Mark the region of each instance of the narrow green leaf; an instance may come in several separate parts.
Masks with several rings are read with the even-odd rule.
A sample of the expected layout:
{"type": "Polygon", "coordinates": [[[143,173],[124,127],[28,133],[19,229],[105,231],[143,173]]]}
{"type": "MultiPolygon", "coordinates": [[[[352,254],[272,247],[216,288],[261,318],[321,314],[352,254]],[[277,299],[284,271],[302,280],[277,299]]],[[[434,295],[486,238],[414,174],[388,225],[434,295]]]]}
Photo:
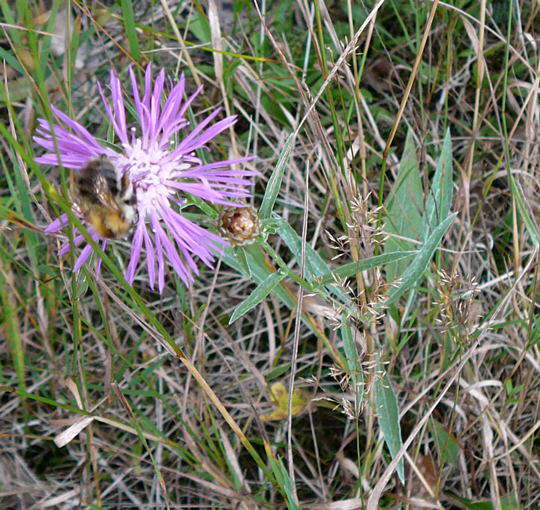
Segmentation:
{"type": "Polygon", "coordinates": [[[12,362],[17,376],[19,391],[26,391],[24,343],[21,336],[20,327],[21,323],[17,314],[17,310],[7,282],[3,275],[0,273],[0,309],[2,312],[0,318],[3,324],[3,329],[8,342],[9,349],[11,352],[12,362]]]}
{"type": "Polygon", "coordinates": [[[283,176],[286,168],[294,145],[295,137],[294,133],[289,135],[284,144],[283,149],[272,174],[269,179],[259,212],[261,218],[265,218],[269,217],[272,211],[281,187],[283,176]]]}
{"type": "Polygon", "coordinates": [[[350,378],[352,388],[355,395],[355,412],[359,412],[363,397],[363,375],[359,358],[355,337],[356,331],[352,328],[350,324],[345,323],[340,327],[340,331],[343,342],[343,348],[345,356],[346,366],[347,371],[350,378]]]}
{"type": "Polygon", "coordinates": [[[443,236],[457,214],[455,212],[438,225],[433,231],[417,254],[412,262],[402,274],[401,282],[395,287],[393,287],[386,300],[383,306],[388,306],[396,302],[403,293],[413,287],[422,276],[425,271],[434,252],[437,248],[443,236]]]}
{"type": "Polygon", "coordinates": [[[24,70],[23,68],[17,59],[11,53],[0,47],[0,61],[4,60],[12,67],[17,71],[22,74],[24,74],[24,70]]]}
{"type": "MultiPolygon", "coordinates": [[[[414,244],[401,238],[410,238],[414,240],[421,240],[424,229],[423,208],[423,190],[412,130],[409,130],[399,168],[397,179],[393,186],[386,203],[387,214],[384,229],[388,234],[397,234],[400,238],[391,236],[387,239],[384,249],[385,253],[397,251],[407,251],[415,248],[414,244]]],[[[389,264],[386,270],[389,282],[399,278],[407,266],[406,260],[389,264]]]]}
{"type": "MultiPolygon", "coordinates": [[[[228,247],[224,249],[223,261],[228,265],[240,273],[245,277],[253,279],[256,283],[261,283],[267,279],[270,275],[274,274],[264,264],[264,260],[256,260],[252,253],[247,253],[247,250],[241,249],[237,254],[233,248],[228,247]]],[[[293,300],[285,290],[284,288],[279,287],[275,289],[275,294],[288,306],[293,306],[293,300]]]]}
{"type": "Polygon", "coordinates": [[[430,420],[431,430],[439,454],[439,458],[444,462],[453,466],[458,466],[459,445],[455,439],[440,422],[433,418],[430,420]]]}
{"type": "Polygon", "coordinates": [[[281,458],[270,454],[268,457],[270,466],[274,475],[276,481],[280,490],[287,500],[287,508],[290,510],[300,510],[300,507],[295,503],[295,499],[293,495],[292,484],[291,480],[281,458]]]}
{"type": "Polygon", "coordinates": [[[200,12],[196,11],[189,19],[188,24],[190,32],[197,38],[200,42],[205,44],[211,41],[211,32],[210,25],[206,16],[200,12]]]}
{"type": "Polygon", "coordinates": [[[251,295],[238,306],[234,311],[229,321],[229,325],[234,322],[250,310],[256,306],[268,296],[276,286],[278,286],[284,276],[280,271],[275,273],[272,273],[262,282],[258,285],[251,295]]]}
{"type": "Polygon", "coordinates": [[[440,155],[427,202],[426,211],[427,209],[427,220],[425,224],[424,238],[426,238],[431,230],[444,218],[448,216],[452,202],[453,190],[452,142],[451,141],[450,130],[448,129],[444,138],[442,150],[440,155]]]}
{"type": "Polygon", "coordinates": [[[321,284],[327,284],[335,281],[335,277],[340,278],[348,278],[360,272],[410,257],[419,253],[418,251],[395,251],[376,256],[371,257],[355,262],[348,263],[341,266],[328,273],[324,274],[320,279],[321,284]]]}
{"type": "Polygon", "coordinates": [[[135,27],[135,21],[133,9],[132,0],[121,0],[121,4],[123,17],[123,21],[130,50],[131,54],[134,59],[138,61],[140,58],[140,52],[137,35],[135,27]]]}
{"type": "Polygon", "coordinates": [[[528,212],[520,190],[518,188],[512,175],[511,174],[509,179],[510,183],[510,187],[512,194],[515,199],[518,210],[523,219],[525,226],[531,237],[532,242],[536,247],[540,246],[540,232],[537,226],[531,217],[528,212]]]}
{"type": "MultiPolygon", "coordinates": [[[[472,501],[454,494],[450,493],[453,498],[458,501],[466,508],[470,510],[494,510],[495,508],[491,501],[477,502],[472,501]]],[[[519,510],[522,508],[517,499],[514,493],[511,493],[506,496],[501,498],[500,502],[502,510],[519,510]]]]}
{"type": "Polygon", "coordinates": [[[12,39],[15,47],[19,47],[21,45],[22,31],[15,28],[18,24],[13,12],[12,11],[13,7],[8,4],[10,3],[6,0],[0,0],[0,8],[2,12],[3,17],[2,21],[7,25],[11,25],[10,28],[3,27],[3,30],[6,30],[9,35],[12,39]]]}
{"type": "MultiPolygon", "coordinates": [[[[399,412],[397,399],[387,375],[375,379],[375,385],[376,401],[378,421],[386,443],[393,459],[397,454],[402,445],[402,441],[399,417],[399,412]]],[[[397,473],[402,483],[405,483],[404,476],[404,467],[403,458],[401,458],[397,466],[397,473]]]]}
{"type": "Polygon", "coordinates": [[[268,384],[268,382],[281,377],[285,374],[289,372],[291,367],[291,364],[292,363],[288,362],[284,364],[279,366],[269,372],[265,373],[265,380],[268,384]]]}
{"type": "MultiPolygon", "coordinates": [[[[30,192],[25,182],[23,175],[23,171],[18,161],[5,161],[3,156],[0,154],[0,164],[4,171],[3,174],[7,182],[13,202],[17,212],[21,214],[22,218],[30,223],[34,224],[34,217],[30,192]]],[[[25,228],[22,233],[25,240],[26,250],[31,261],[35,276],[39,278],[38,266],[39,250],[42,245],[42,240],[37,233],[25,228]]],[[[11,109],[11,104],[7,107],[11,109]]]]}
{"type": "MultiPolygon", "coordinates": [[[[249,245],[246,250],[246,260],[249,268],[250,274],[246,273],[231,248],[224,249],[223,261],[231,267],[246,277],[251,279],[261,284],[269,275],[273,274],[267,266],[266,266],[262,251],[258,254],[253,250],[248,252],[249,245]]],[[[297,304],[296,297],[283,285],[279,285],[273,289],[272,294],[285,304],[289,310],[296,310],[297,304]]],[[[332,349],[331,344],[327,344],[328,340],[318,329],[315,323],[309,319],[307,315],[303,312],[302,320],[306,327],[311,331],[324,343],[332,349]]],[[[336,361],[340,366],[344,363],[339,353],[334,353],[336,356],[336,361]]]]}
{"type": "MultiPolygon", "coordinates": [[[[312,282],[314,278],[318,278],[330,272],[330,268],[318,253],[310,245],[306,243],[305,250],[305,280],[312,282]]],[[[299,262],[300,263],[302,256],[302,239],[286,221],[276,215],[273,219],[277,227],[277,232],[299,262]]],[[[349,302],[350,300],[343,290],[333,285],[328,285],[336,282],[333,279],[326,282],[327,288],[322,291],[330,291],[344,302],[349,302]]]]}
{"type": "MultiPolygon", "coordinates": [[[[287,222],[280,217],[275,216],[274,219],[277,225],[277,232],[299,262],[301,260],[302,252],[302,239],[287,222]]],[[[330,271],[330,268],[318,253],[308,244],[305,245],[305,278],[310,280],[314,277],[321,276],[330,271]]]]}
{"type": "Polygon", "coordinates": [[[236,260],[241,264],[242,268],[242,272],[243,272],[250,278],[252,278],[252,273],[247,258],[246,250],[242,249],[240,249],[236,251],[236,260]]]}

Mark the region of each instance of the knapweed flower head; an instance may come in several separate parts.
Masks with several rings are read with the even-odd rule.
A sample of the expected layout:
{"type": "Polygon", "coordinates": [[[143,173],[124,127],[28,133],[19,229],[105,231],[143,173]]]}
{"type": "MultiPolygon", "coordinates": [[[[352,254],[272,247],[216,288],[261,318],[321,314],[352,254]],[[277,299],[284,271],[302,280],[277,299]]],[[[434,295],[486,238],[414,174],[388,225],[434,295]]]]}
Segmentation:
{"type": "MultiPolygon", "coordinates": [[[[63,166],[78,172],[98,156],[105,155],[121,176],[128,175],[136,201],[137,218],[131,243],[131,251],[125,279],[132,283],[145,255],[149,284],[152,289],[157,284],[160,293],[164,288],[166,266],[170,265],[186,285],[193,281],[193,274],[198,274],[195,256],[210,268],[216,253],[220,253],[226,241],[184,217],[179,211],[186,202],[185,192],[211,203],[237,207],[246,205],[236,200],[250,197],[249,187],[257,171],[236,167],[253,158],[249,157],[203,163],[196,155],[195,151],[206,147],[207,143],[236,122],[236,116],[230,116],[211,124],[221,111],[218,107],[189,131],[186,117],[188,109],[198,94],[201,88],[185,99],[185,80],[183,75],[175,85],[167,79],[162,69],[153,81],[150,65],[146,70],[142,97],[133,70],[129,69],[131,92],[131,103],[137,125],[128,129],[124,96],[118,76],[110,71],[110,103],[103,88],[98,84],[105,110],[117,136],[121,152],[100,144],[87,129],[54,107],[52,111],[62,125],[52,125],[44,119],[39,119],[39,127],[34,140],[49,152],[35,159],[38,163],[63,166]]],[[[88,261],[93,249],[79,232],[74,231],[73,244],[82,247],[74,266],[75,273],[88,261]]],[[[62,215],[46,228],[46,232],[58,232],[68,225],[67,215],[62,215]]],[[[87,223],[89,235],[105,249],[110,240],[102,237],[87,223]]],[[[72,247],[67,241],[60,249],[59,255],[67,253],[72,247]]],[[[101,262],[97,259],[97,271],[101,262]]]]}

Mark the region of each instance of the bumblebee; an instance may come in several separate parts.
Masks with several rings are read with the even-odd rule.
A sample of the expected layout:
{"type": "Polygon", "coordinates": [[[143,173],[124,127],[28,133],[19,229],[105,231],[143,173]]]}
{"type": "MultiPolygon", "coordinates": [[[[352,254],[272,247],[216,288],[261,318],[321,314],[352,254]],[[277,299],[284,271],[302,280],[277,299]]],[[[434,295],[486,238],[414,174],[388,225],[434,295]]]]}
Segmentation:
{"type": "Polygon", "coordinates": [[[113,239],[124,237],[136,221],[136,197],[131,183],[127,174],[120,176],[113,164],[106,155],[102,155],[90,161],[81,170],[73,172],[73,185],[72,198],[86,220],[101,237],[113,239]]]}

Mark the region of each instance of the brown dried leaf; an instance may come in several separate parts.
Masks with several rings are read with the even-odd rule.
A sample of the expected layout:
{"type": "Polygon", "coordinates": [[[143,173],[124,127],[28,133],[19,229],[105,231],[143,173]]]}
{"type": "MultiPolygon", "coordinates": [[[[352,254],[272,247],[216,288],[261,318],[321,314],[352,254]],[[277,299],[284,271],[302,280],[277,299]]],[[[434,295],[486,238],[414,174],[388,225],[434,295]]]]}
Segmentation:
{"type": "Polygon", "coordinates": [[[407,486],[407,495],[418,502],[410,501],[409,510],[418,510],[425,509],[427,502],[429,508],[437,502],[433,496],[437,497],[439,487],[440,473],[439,467],[431,455],[419,456],[416,465],[419,473],[423,479],[423,481],[413,469],[409,474],[409,478],[407,486]]]}

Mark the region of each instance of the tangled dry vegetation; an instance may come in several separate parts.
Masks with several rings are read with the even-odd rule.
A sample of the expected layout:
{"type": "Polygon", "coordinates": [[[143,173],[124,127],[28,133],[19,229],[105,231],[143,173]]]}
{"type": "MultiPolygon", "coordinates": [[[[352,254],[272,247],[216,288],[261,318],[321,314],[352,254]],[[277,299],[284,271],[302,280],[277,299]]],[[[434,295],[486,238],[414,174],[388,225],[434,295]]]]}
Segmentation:
{"type": "MultiPolygon", "coordinates": [[[[5,508],[311,508],[315,509],[396,508],[534,509],[540,506],[540,466],[538,461],[540,298],[539,270],[540,144],[538,2],[525,0],[483,2],[302,2],[181,2],[162,0],[158,2],[71,2],[71,17],[63,7],[34,1],[16,8],[0,0],[5,23],[0,25],[2,80],[0,90],[2,189],[0,210],[1,406],[0,507],[5,508]],[[57,240],[23,227],[23,220],[40,227],[52,218],[51,192],[36,175],[32,134],[50,104],[61,105],[97,136],[108,138],[96,85],[113,68],[118,72],[149,61],[189,75],[191,86],[205,85],[196,116],[218,104],[241,118],[234,129],[208,150],[218,158],[255,153],[259,158],[250,164],[260,172],[252,204],[258,209],[280,171],[283,179],[271,214],[262,214],[265,244],[237,249],[237,258],[219,260],[214,271],[205,269],[189,290],[171,277],[163,296],[147,291],[143,272],[134,280],[135,300],[108,270],[95,280],[89,271],[71,274],[73,258],[57,258],[57,240]],[[448,216],[448,220],[419,277],[407,281],[409,258],[350,272],[339,268],[386,254],[422,248],[448,216]],[[229,321],[236,308],[252,295],[265,274],[281,275],[265,298],[229,321]],[[454,180],[433,186],[441,160],[454,180]],[[165,333],[184,353],[171,352],[165,333]],[[418,228],[432,214],[427,233],[418,228]],[[325,281],[324,267],[334,273],[325,281]]],[[[46,179],[58,190],[68,174],[46,169],[46,179]]],[[[212,228],[219,210],[209,210],[203,220],[212,228]]],[[[130,241],[117,243],[118,254],[130,241]]]]}

